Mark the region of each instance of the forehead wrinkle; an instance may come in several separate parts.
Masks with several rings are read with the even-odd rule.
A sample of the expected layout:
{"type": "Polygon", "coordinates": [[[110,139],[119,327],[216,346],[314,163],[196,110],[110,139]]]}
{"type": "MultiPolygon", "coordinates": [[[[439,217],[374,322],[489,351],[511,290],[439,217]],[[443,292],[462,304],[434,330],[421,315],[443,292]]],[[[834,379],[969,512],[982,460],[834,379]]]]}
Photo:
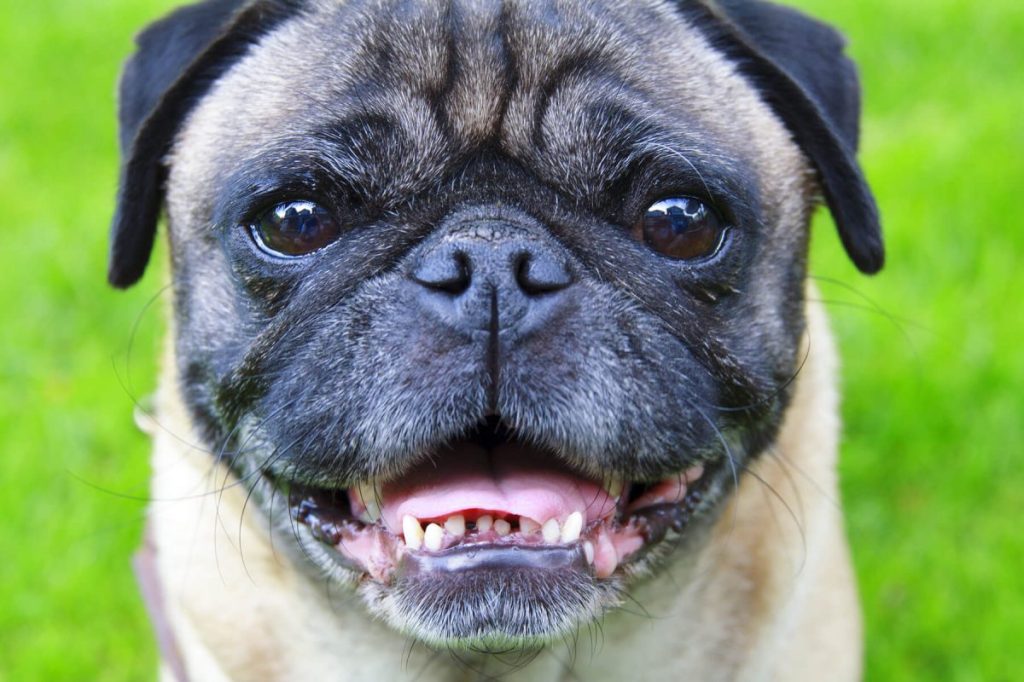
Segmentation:
{"type": "MultiPolygon", "coordinates": [[[[499,148],[510,147],[502,141],[514,138],[530,140],[540,124],[533,115],[510,119],[506,116],[509,98],[520,96],[543,112],[551,95],[561,90],[565,79],[585,89],[590,80],[576,76],[577,68],[608,72],[612,61],[621,62],[622,44],[614,40],[614,28],[605,11],[582,11],[572,3],[505,0],[451,0],[432,9],[407,12],[408,2],[378,2],[401,12],[398,21],[373,26],[373,36],[362,41],[367,51],[390,66],[388,98],[380,104],[416,144],[404,158],[395,160],[402,171],[396,174],[389,167],[388,184],[410,190],[414,178],[438,171],[441,159],[462,156],[468,150],[484,148],[497,137],[499,148]],[[425,51],[422,63],[411,57],[420,48],[425,51]],[[590,58],[584,61],[579,55],[580,48],[588,51],[590,58]],[[524,81],[522,67],[528,72],[524,81]]],[[[575,116],[580,125],[565,124],[587,136],[554,174],[563,180],[581,184],[620,174],[620,161],[606,140],[619,138],[627,131],[603,121],[594,136],[592,115],[580,109],[575,116]]],[[[364,102],[359,103],[365,110],[377,108],[364,102]]]]}
{"type": "Polygon", "coordinates": [[[234,188],[244,193],[275,190],[274,183],[329,193],[342,190],[378,204],[397,203],[410,193],[421,189],[445,171],[450,157],[438,135],[430,133],[430,112],[425,112],[425,107],[411,104],[399,115],[390,115],[373,106],[362,106],[344,118],[315,128],[276,136],[259,147],[256,151],[221,171],[221,186],[234,188]]]}
{"type": "Polygon", "coordinates": [[[451,2],[420,2],[413,0],[392,0],[378,3],[388,8],[375,10],[369,14],[368,22],[372,22],[373,28],[367,32],[368,54],[379,69],[378,78],[390,80],[396,85],[403,84],[424,93],[443,90],[451,62],[451,2]]]}
{"type": "Polygon", "coordinates": [[[432,109],[437,127],[451,133],[452,143],[464,145],[478,143],[493,135],[503,117],[505,95],[510,81],[508,72],[510,56],[505,48],[503,28],[505,2],[501,0],[447,0],[443,2],[426,3],[413,0],[379,0],[371,5],[372,11],[361,9],[363,39],[361,53],[372,66],[369,71],[380,85],[414,95],[432,109]]]}
{"type": "Polygon", "coordinates": [[[621,80],[600,74],[577,73],[567,79],[551,97],[537,129],[539,141],[527,150],[527,158],[547,180],[559,183],[578,196],[599,192],[616,184],[635,162],[635,144],[646,136],[650,136],[654,123],[643,96],[621,80]]]}
{"type": "Polygon", "coordinates": [[[387,203],[396,201],[439,176],[457,152],[451,146],[436,119],[436,113],[420,93],[405,89],[388,91],[386,98],[376,91],[363,88],[344,118],[315,130],[312,140],[299,135],[293,143],[311,158],[320,158],[328,169],[351,182],[356,190],[368,198],[387,203]]]}
{"type": "Polygon", "coordinates": [[[450,16],[451,54],[449,88],[445,93],[444,112],[455,136],[465,139],[468,144],[482,144],[494,137],[499,131],[505,116],[509,91],[516,87],[518,58],[509,50],[506,33],[508,17],[504,0],[452,0],[450,16]]]}
{"type": "Polygon", "coordinates": [[[593,70],[596,65],[619,63],[627,70],[634,59],[626,41],[616,40],[618,28],[607,18],[608,11],[602,11],[589,4],[584,8],[560,2],[517,1],[509,3],[511,19],[507,39],[513,54],[522,55],[519,66],[517,87],[510,97],[503,135],[503,146],[513,155],[528,153],[538,136],[538,126],[543,121],[544,113],[550,104],[548,100],[566,78],[572,78],[580,71],[593,70]]]}

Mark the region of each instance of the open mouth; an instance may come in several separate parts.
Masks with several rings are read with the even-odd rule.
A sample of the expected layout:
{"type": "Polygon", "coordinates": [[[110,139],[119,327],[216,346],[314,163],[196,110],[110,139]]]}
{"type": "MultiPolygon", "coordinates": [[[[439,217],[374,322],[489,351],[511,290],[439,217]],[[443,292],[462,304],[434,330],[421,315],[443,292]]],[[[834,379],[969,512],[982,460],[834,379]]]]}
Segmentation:
{"type": "Polygon", "coordinates": [[[398,575],[503,568],[535,568],[549,571],[567,568],[588,571],[598,579],[609,578],[664,540],[670,530],[680,534],[700,505],[709,479],[702,465],[693,466],[673,477],[653,483],[635,483],[619,478],[596,480],[571,469],[552,454],[519,441],[505,427],[488,425],[444,448],[395,479],[381,482],[369,481],[348,489],[323,489],[294,484],[287,485],[292,519],[306,527],[340,565],[387,584],[398,575]]]}

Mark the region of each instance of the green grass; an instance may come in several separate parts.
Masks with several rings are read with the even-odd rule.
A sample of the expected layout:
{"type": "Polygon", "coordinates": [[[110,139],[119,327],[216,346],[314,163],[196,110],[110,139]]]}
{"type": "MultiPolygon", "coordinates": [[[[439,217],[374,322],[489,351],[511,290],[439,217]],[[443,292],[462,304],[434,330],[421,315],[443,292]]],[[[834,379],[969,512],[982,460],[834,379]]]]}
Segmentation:
{"type": "MultiPolygon", "coordinates": [[[[862,70],[866,109],[862,158],[883,210],[889,250],[888,268],[874,280],[859,276],[843,257],[826,215],[816,222],[813,264],[842,346],[844,361],[843,493],[867,622],[867,677],[871,680],[1016,680],[1024,674],[1019,645],[1024,629],[1024,535],[1017,528],[1024,504],[1021,444],[1024,440],[1024,315],[1020,314],[1024,277],[1017,265],[1024,256],[1024,5],[1018,0],[797,1],[798,5],[843,27],[862,70]]],[[[162,322],[159,306],[145,307],[162,286],[158,267],[129,293],[114,293],[104,286],[106,235],[116,178],[113,83],[134,30],[172,4],[166,0],[51,0],[45,3],[9,2],[0,6],[0,196],[6,240],[0,252],[0,443],[0,643],[0,680],[152,679],[156,653],[127,562],[140,538],[147,481],[147,441],[132,427],[130,394],[151,391],[162,322]]]]}
{"type": "MultiPolygon", "coordinates": [[[[1018,522],[1024,507],[1024,473],[1020,468],[1024,432],[1024,322],[1018,296],[1024,281],[1019,264],[1024,252],[1024,94],[1023,5],[1018,2],[979,3],[950,0],[839,3],[805,0],[799,4],[846,28],[852,53],[862,66],[866,104],[862,159],[881,205],[887,232],[889,268],[875,280],[859,279],[843,260],[826,220],[819,220],[813,272],[848,283],[900,321],[841,305],[830,307],[844,355],[846,437],[841,467],[848,522],[866,613],[869,679],[1012,680],[1024,677],[1024,658],[1018,646],[1024,630],[1024,538],[1018,522]]],[[[864,303],[860,297],[841,287],[824,286],[824,297],[864,303]]]]}

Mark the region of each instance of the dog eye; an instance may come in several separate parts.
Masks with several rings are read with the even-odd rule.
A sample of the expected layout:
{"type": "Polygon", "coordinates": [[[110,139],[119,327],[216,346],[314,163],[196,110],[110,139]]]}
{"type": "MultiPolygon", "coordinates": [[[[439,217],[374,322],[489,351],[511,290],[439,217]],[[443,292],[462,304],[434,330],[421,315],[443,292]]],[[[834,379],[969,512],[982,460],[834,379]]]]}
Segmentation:
{"type": "Polygon", "coordinates": [[[633,236],[642,241],[658,252],[669,257],[682,260],[691,260],[709,257],[717,252],[723,241],[725,230],[719,217],[706,203],[691,197],[662,199],[650,206],[633,228],[633,236]]]}
{"type": "Polygon", "coordinates": [[[297,257],[311,253],[328,245],[339,238],[341,231],[340,226],[328,210],[310,201],[292,201],[279,204],[261,215],[250,227],[253,237],[260,248],[275,255],[297,257]]]}

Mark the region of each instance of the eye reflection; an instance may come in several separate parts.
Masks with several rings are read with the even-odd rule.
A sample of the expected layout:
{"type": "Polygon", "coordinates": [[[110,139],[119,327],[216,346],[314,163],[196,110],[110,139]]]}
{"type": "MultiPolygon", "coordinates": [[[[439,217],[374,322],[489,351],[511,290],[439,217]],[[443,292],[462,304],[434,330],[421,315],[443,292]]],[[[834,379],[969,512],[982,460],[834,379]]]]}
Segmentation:
{"type": "Polygon", "coordinates": [[[723,240],[724,228],[716,213],[703,201],[690,197],[680,197],[661,200],[651,205],[634,227],[633,234],[659,253],[680,260],[692,260],[711,256],[717,251],[723,240]]]}
{"type": "Polygon", "coordinates": [[[264,213],[251,225],[250,229],[257,244],[264,250],[276,255],[296,257],[308,254],[325,247],[340,237],[341,229],[334,217],[327,209],[311,201],[291,201],[278,204],[264,213]]]}

